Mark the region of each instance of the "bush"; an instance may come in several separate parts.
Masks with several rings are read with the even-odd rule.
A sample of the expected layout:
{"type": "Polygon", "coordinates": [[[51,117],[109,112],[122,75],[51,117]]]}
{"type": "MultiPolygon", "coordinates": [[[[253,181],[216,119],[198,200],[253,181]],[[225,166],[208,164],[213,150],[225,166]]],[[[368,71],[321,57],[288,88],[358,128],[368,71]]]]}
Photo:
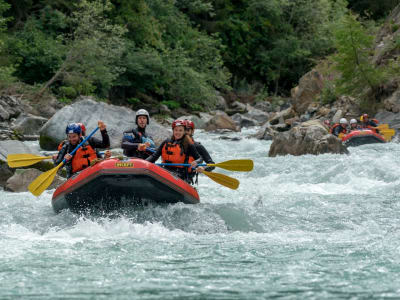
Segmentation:
{"type": "Polygon", "coordinates": [[[73,99],[77,97],[77,92],[73,87],[67,86],[63,86],[59,88],[59,95],[62,97],[70,99],[73,99]]]}
{"type": "Polygon", "coordinates": [[[178,108],[180,107],[180,103],[173,100],[166,100],[168,101],[163,101],[160,103],[166,105],[169,109],[173,110],[178,108]]]}

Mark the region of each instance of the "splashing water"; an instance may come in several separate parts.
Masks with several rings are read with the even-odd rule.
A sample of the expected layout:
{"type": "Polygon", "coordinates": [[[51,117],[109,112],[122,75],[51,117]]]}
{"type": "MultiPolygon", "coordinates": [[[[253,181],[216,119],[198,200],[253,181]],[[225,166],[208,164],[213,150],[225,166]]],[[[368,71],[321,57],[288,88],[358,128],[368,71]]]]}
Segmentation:
{"type": "MultiPolygon", "coordinates": [[[[240,187],[236,192],[223,187],[204,177],[200,177],[198,188],[201,198],[201,205],[176,204],[165,207],[152,207],[104,216],[77,216],[68,211],[55,215],[49,202],[53,191],[47,191],[38,199],[27,193],[11,193],[0,191],[0,299],[24,297],[30,299],[74,298],[79,299],[179,299],[183,298],[238,299],[261,299],[276,297],[287,299],[362,298],[397,298],[400,294],[400,195],[400,182],[399,171],[400,143],[366,145],[350,149],[351,155],[290,156],[267,158],[270,142],[247,139],[239,141],[220,140],[217,135],[196,131],[196,138],[205,145],[216,162],[241,158],[252,158],[256,167],[251,173],[236,173],[219,169],[215,171],[227,174],[240,180],[240,187]]],[[[241,137],[236,132],[230,137],[241,137]]]]}

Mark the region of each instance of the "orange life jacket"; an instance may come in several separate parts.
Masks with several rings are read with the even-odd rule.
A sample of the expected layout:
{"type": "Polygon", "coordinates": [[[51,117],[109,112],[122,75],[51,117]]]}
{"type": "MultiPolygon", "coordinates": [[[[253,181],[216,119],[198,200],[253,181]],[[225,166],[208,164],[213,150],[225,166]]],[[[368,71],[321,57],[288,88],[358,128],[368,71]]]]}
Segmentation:
{"type": "Polygon", "coordinates": [[[75,173],[80,171],[90,166],[90,162],[95,159],[97,158],[97,156],[96,152],[90,145],[86,144],[82,146],[82,147],[78,149],[72,159],[72,173],[75,173]]]}
{"type": "Polygon", "coordinates": [[[67,141],[65,140],[61,142],[58,146],[57,150],[60,151],[65,143],[67,141]]]}
{"type": "MultiPolygon", "coordinates": [[[[183,146],[179,143],[175,143],[171,140],[168,140],[164,145],[162,151],[161,157],[162,159],[162,163],[166,163],[183,164],[191,163],[195,159],[191,156],[187,156],[184,151],[183,146]]],[[[175,167],[182,168],[184,167],[183,166],[177,166],[175,167]]],[[[191,172],[191,168],[189,166],[188,171],[191,172]]]]}
{"type": "MultiPolygon", "coordinates": [[[[340,125],[340,123],[337,123],[333,125],[330,130],[329,133],[333,134],[334,129],[340,125]]],[[[344,128],[345,129],[341,132],[344,134],[348,133],[346,132],[348,131],[344,128]]]]}

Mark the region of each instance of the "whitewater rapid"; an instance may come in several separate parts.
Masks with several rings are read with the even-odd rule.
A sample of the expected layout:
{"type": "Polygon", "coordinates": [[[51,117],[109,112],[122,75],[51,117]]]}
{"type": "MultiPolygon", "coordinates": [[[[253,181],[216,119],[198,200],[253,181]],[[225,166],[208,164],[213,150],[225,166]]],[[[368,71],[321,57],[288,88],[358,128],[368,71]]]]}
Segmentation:
{"type": "MultiPolygon", "coordinates": [[[[214,170],[241,180],[237,191],[220,186],[206,177],[200,177],[197,187],[202,201],[199,205],[176,204],[165,207],[154,207],[102,216],[77,216],[66,210],[57,215],[52,210],[50,200],[53,191],[47,191],[38,199],[28,193],[12,193],[0,191],[0,299],[26,298],[31,299],[180,299],[184,298],[207,299],[261,299],[276,297],[285,299],[380,298],[400,298],[400,161],[400,143],[366,145],[350,149],[350,155],[289,156],[268,158],[270,142],[243,138],[239,141],[221,140],[219,135],[196,131],[196,139],[204,144],[216,162],[241,158],[252,158],[256,166],[251,173],[230,172],[219,169],[214,170]]],[[[239,133],[230,133],[228,137],[241,137],[254,133],[256,128],[239,133]]]]}

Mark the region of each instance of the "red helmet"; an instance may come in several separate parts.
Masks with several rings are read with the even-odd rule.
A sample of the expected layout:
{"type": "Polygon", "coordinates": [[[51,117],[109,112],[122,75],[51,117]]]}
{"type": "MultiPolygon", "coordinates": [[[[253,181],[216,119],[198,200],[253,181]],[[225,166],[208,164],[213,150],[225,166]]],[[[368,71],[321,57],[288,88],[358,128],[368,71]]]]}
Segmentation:
{"type": "Polygon", "coordinates": [[[80,127],[83,135],[84,133],[85,135],[86,129],[86,128],[84,124],[82,123],[77,123],[80,127]]]}
{"type": "Polygon", "coordinates": [[[172,125],[172,129],[173,129],[178,126],[182,126],[186,127],[186,122],[184,120],[180,120],[178,119],[174,121],[173,121],[172,125]]]}
{"type": "Polygon", "coordinates": [[[364,118],[369,118],[368,113],[367,115],[366,113],[361,116],[364,118]]]}
{"type": "Polygon", "coordinates": [[[186,120],[188,119],[185,120],[186,124],[185,123],[186,128],[190,128],[194,130],[195,128],[194,122],[190,120],[186,120]]]}

